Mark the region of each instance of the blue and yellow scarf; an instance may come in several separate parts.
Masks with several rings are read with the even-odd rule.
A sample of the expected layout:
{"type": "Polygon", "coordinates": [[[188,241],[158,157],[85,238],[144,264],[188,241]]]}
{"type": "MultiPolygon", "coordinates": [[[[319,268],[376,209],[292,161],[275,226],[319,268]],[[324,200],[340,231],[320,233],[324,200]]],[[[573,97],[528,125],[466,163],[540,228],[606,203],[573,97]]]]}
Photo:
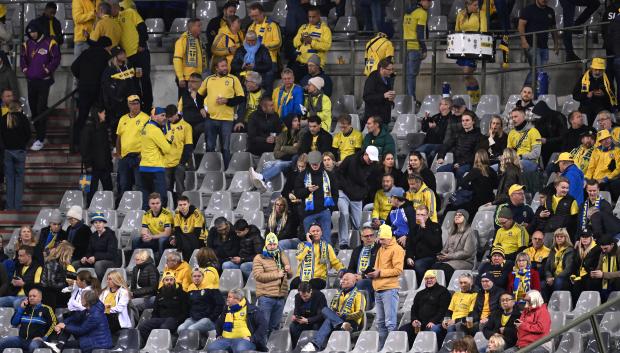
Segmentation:
{"type": "Polygon", "coordinates": [[[513,287],[513,294],[518,303],[522,303],[526,293],[531,289],[530,283],[531,279],[531,271],[529,265],[524,271],[520,271],[516,268],[513,272],[514,276],[513,287]]]}
{"type": "Polygon", "coordinates": [[[244,297],[239,303],[232,306],[227,306],[225,320],[222,327],[223,331],[228,332],[232,332],[234,325],[234,315],[238,313],[243,316],[246,316],[247,312],[247,303],[244,297]]]}
{"type": "MultiPolygon", "coordinates": [[[[327,173],[324,169],[322,172],[323,190],[324,201],[323,203],[324,207],[331,207],[336,206],[332,197],[330,181],[327,173]]],[[[305,211],[313,211],[315,206],[314,201],[313,193],[310,193],[305,201],[305,211]]],[[[311,173],[307,172],[305,175],[304,182],[306,188],[312,185],[312,180],[311,173]]]]}
{"type": "MultiPolygon", "coordinates": [[[[300,272],[302,281],[305,282],[309,281],[314,278],[315,255],[314,252],[314,243],[310,243],[310,251],[306,255],[300,265],[302,270],[300,272]]],[[[319,248],[319,254],[321,262],[326,264],[328,259],[328,245],[324,240],[320,240],[318,244],[319,248]]],[[[300,246],[298,249],[298,253],[302,251],[307,244],[300,244],[300,246]]]]}

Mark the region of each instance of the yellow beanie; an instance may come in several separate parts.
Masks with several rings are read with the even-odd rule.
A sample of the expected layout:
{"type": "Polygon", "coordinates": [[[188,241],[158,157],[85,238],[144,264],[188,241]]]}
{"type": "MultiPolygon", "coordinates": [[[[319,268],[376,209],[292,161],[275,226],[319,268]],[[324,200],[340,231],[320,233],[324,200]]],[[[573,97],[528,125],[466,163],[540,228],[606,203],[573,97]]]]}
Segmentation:
{"type": "Polygon", "coordinates": [[[391,227],[385,224],[382,224],[379,228],[379,239],[391,239],[393,236],[391,227]]]}

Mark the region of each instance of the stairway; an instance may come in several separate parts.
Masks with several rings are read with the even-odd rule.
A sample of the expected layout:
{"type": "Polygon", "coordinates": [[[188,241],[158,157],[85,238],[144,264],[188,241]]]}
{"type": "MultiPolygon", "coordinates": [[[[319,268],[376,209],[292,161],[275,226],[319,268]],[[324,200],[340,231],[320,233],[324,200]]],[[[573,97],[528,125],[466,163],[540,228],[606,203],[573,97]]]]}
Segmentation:
{"type": "Polygon", "coordinates": [[[21,211],[0,211],[0,235],[6,243],[15,229],[23,225],[32,225],[36,218],[41,208],[57,208],[65,191],[69,189],[77,189],[80,174],[81,158],[79,153],[71,153],[69,149],[71,111],[64,109],[58,109],[48,117],[47,141],[44,148],[37,152],[29,150],[27,154],[23,200],[23,207],[21,211]]]}

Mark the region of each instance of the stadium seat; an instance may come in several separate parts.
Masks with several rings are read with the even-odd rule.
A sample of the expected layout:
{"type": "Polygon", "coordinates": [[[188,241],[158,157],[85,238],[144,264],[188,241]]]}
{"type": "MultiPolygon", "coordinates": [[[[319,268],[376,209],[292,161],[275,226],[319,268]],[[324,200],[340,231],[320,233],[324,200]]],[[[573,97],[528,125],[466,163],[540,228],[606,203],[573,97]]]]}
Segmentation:
{"type": "Polygon", "coordinates": [[[228,188],[228,191],[232,193],[239,194],[243,192],[252,190],[254,188],[252,183],[250,179],[250,175],[248,171],[238,171],[234,173],[231,183],[228,188]]]}
{"type": "Polygon", "coordinates": [[[213,221],[219,217],[223,217],[227,219],[228,221],[233,222],[234,220],[234,215],[233,211],[229,209],[230,210],[213,210],[211,211],[205,210],[205,220],[207,225],[207,229],[213,226],[213,221]]]}
{"type": "Polygon", "coordinates": [[[435,175],[437,186],[437,194],[442,195],[454,192],[456,191],[457,185],[456,179],[453,172],[436,172],[435,175]]]}
{"type": "Polygon", "coordinates": [[[394,101],[394,106],[392,110],[392,115],[396,115],[396,116],[404,114],[415,114],[416,103],[413,96],[403,95],[396,95],[394,101]]]}
{"type": "Polygon", "coordinates": [[[239,213],[236,219],[245,219],[250,225],[254,225],[261,230],[262,234],[265,228],[265,224],[264,213],[261,211],[245,211],[240,213],[239,213]]]}
{"type": "Polygon", "coordinates": [[[545,101],[549,107],[550,108],[553,110],[557,110],[557,99],[556,95],[552,94],[548,94],[544,95],[540,95],[538,98],[538,101],[545,101]]]}
{"type": "Polygon", "coordinates": [[[334,34],[336,37],[341,36],[349,37],[354,35],[358,32],[359,28],[358,22],[356,17],[352,16],[343,16],[338,19],[334,28],[334,34]]]}
{"type": "Polygon", "coordinates": [[[410,351],[410,353],[435,352],[436,352],[438,348],[438,344],[437,339],[435,332],[431,331],[420,331],[417,335],[410,351]]]}
{"type": "Polygon", "coordinates": [[[0,308],[0,335],[6,333],[11,327],[11,319],[15,312],[14,308],[10,307],[11,308],[0,308]]]}
{"type": "Polygon", "coordinates": [[[196,16],[202,20],[207,23],[212,19],[218,16],[218,12],[217,5],[216,1],[208,1],[202,0],[198,2],[196,8],[196,16]]]}
{"type": "Polygon", "coordinates": [[[491,239],[494,234],[494,211],[478,211],[475,215],[471,223],[471,227],[478,232],[478,244],[485,245],[491,239]]]}
{"type": "Polygon", "coordinates": [[[241,19],[242,19],[246,18],[247,14],[246,1],[244,0],[240,0],[237,5],[236,15],[241,19]]]}
{"type": "Polygon", "coordinates": [[[147,341],[145,347],[140,351],[143,353],[167,353],[170,349],[172,345],[172,341],[171,332],[167,329],[153,329],[150,334],[147,341]]]}
{"type": "Polygon", "coordinates": [[[405,269],[399,278],[400,286],[400,290],[398,291],[402,294],[405,294],[411,291],[418,289],[417,283],[418,283],[415,270],[405,269]]]}
{"type": "Polygon", "coordinates": [[[290,314],[294,311],[295,301],[295,297],[299,290],[295,289],[291,289],[293,290],[290,290],[284,305],[282,318],[282,322],[286,321],[286,320],[290,314]]]}
{"type": "Polygon", "coordinates": [[[104,210],[112,210],[115,208],[114,195],[112,191],[96,191],[91,201],[89,208],[89,212],[100,212],[104,210]]]}
{"type": "Polygon", "coordinates": [[[148,252],[150,257],[154,262],[155,258],[154,253],[152,249],[148,248],[143,248],[145,249],[134,249],[131,256],[129,263],[126,268],[127,273],[131,274],[133,270],[136,265],[135,257],[138,250],[144,250],[148,252]]]}
{"type": "Polygon", "coordinates": [[[448,352],[448,353],[452,351],[452,348],[455,341],[464,337],[464,333],[462,332],[448,332],[445,337],[441,348],[439,352],[448,352]]]}
{"type": "Polygon", "coordinates": [[[610,333],[615,336],[620,335],[620,313],[616,312],[605,312],[599,326],[601,331],[610,333]]]}
{"type": "Polygon", "coordinates": [[[582,291],[575,306],[575,309],[569,313],[567,313],[567,318],[570,319],[575,318],[591,311],[601,304],[601,299],[599,291],[582,291]]]}
{"type": "Polygon", "coordinates": [[[198,191],[202,195],[210,195],[216,192],[225,190],[226,184],[226,178],[224,173],[219,171],[208,171],[204,173],[204,177],[198,191]]]}
{"type": "Polygon", "coordinates": [[[402,352],[408,352],[408,340],[407,333],[402,331],[391,331],[389,333],[382,350],[380,351],[381,353],[402,352]]]}
{"type": "Polygon", "coordinates": [[[578,332],[570,331],[563,334],[561,338],[560,343],[558,347],[555,351],[557,353],[564,353],[583,352],[583,346],[581,334],[578,332]]]}
{"type": "Polygon", "coordinates": [[[481,133],[486,134],[489,130],[490,122],[493,114],[486,114],[482,115],[478,115],[480,118],[479,123],[478,123],[481,133]]]}
{"type": "Polygon", "coordinates": [[[516,105],[517,101],[520,99],[520,95],[516,94],[518,95],[510,95],[505,105],[503,113],[506,117],[516,105]]]}
{"type": "Polygon", "coordinates": [[[253,166],[251,153],[247,152],[235,152],[231,157],[228,167],[225,172],[226,176],[231,176],[240,171],[244,171],[248,172],[249,168],[253,166]]]}
{"type": "Polygon", "coordinates": [[[351,257],[353,251],[354,250],[350,249],[339,250],[337,257],[344,266],[346,268],[348,267],[351,257]]]}
{"type": "Polygon", "coordinates": [[[230,153],[233,154],[237,152],[243,152],[247,150],[247,134],[245,133],[232,133],[230,139],[230,153]]]}
{"type": "Polygon", "coordinates": [[[359,336],[354,349],[350,352],[355,353],[364,353],[377,352],[379,349],[379,337],[377,331],[362,331],[359,336]]]}
{"type": "Polygon", "coordinates": [[[323,353],[340,352],[349,352],[351,349],[351,336],[350,332],[346,331],[333,331],[328,341],[323,353]]]}
{"type": "Polygon", "coordinates": [[[611,193],[608,191],[600,191],[600,197],[606,200],[607,201],[611,204],[613,204],[612,199],[611,193]]]}
{"type": "Polygon", "coordinates": [[[289,331],[288,329],[280,329],[282,330],[273,331],[269,337],[267,344],[268,351],[271,352],[277,351],[284,352],[289,352],[292,348],[292,343],[289,331]]]}
{"type": "Polygon", "coordinates": [[[254,212],[261,209],[261,200],[260,202],[261,197],[260,192],[254,191],[247,191],[242,193],[238,202],[237,206],[235,210],[235,214],[240,216],[244,212],[254,212]]]}
{"type": "Polygon", "coordinates": [[[391,133],[396,135],[398,139],[405,139],[409,133],[413,133],[419,131],[418,123],[418,119],[415,114],[411,113],[403,114],[398,115],[395,123],[391,133]]]}
{"type": "MultiPolygon", "coordinates": [[[[422,102],[417,116],[424,116],[428,111],[429,117],[439,113],[439,106],[441,98],[441,95],[427,95],[422,102]]],[[[430,26],[429,29],[430,31],[430,26]]]]}
{"type": "Polygon", "coordinates": [[[467,108],[467,109],[472,110],[472,107],[471,98],[469,94],[456,94],[452,96],[452,98],[453,100],[457,98],[461,98],[465,101],[467,108]]]}
{"type": "Polygon", "coordinates": [[[279,27],[285,27],[285,23],[287,14],[287,5],[285,0],[279,0],[275,2],[274,7],[272,11],[271,18],[275,21],[281,26],[279,27]]]}
{"type": "MultiPolygon", "coordinates": [[[[195,147],[193,151],[193,154],[198,155],[202,155],[206,153],[206,147],[205,134],[201,133],[196,143],[195,147]]],[[[219,135],[218,137],[218,142],[219,140],[219,135]]]]}
{"type": "Polygon", "coordinates": [[[338,289],[332,288],[325,288],[327,289],[322,289],[321,291],[325,297],[327,303],[331,303],[332,300],[334,296],[338,293],[338,289]]]}
{"type": "MultiPolygon", "coordinates": [[[[109,209],[107,210],[103,210],[99,212],[103,214],[108,223],[105,225],[114,231],[116,231],[118,227],[118,221],[117,212],[113,209],[109,209]]],[[[91,229],[94,231],[94,225],[91,229]]]]}
{"type": "Polygon", "coordinates": [[[446,281],[445,274],[443,270],[435,270],[437,274],[437,275],[436,279],[438,284],[445,287],[446,285],[446,281]]]}
{"type": "MultiPolygon", "coordinates": [[[[620,296],[620,291],[614,291],[609,294],[607,302],[608,301],[610,301],[620,296]]],[[[620,304],[616,304],[616,305],[610,307],[609,310],[609,311],[620,312],[620,304]]]]}
{"type": "Polygon", "coordinates": [[[264,165],[266,162],[270,161],[274,161],[276,160],[274,156],[273,152],[264,152],[261,156],[258,162],[256,167],[256,171],[260,173],[263,171],[264,165]]]}
{"type": "Polygon", "coordinates": [[[356,99],[354,95],[344,95],[339,99],[340,103],[344,109],[344,113],[353,114],[357,114],[358,112],[358,105],[356,101],[356,99]]]}
{"type": "Polygon", "coordinates": [[[41,208],[36,218],[32,229],[36,232],[40,231],[41,229],[49,226],[49,222],[48,221],[54,212],[59,212],[60,210],[59,209],[43,208],[41,208]]]}
{"type": "MultiPolygon", "coordinates": [[[[73,20],[69,19],[64,19],[66,20],[61,21],[62,31],[64,35],[63,36],[64,41],[63,46],[68,47],[72,42],[73,44],[74,36],[73,37],[74,29],[74,24],[73,20]]],[[[9,22],[8,20],[7,23],[9,22]]]]}
{"type": "Polygon", "coordinates": [[[223,294],[227,294],[231,290],[237,288],[243,288],[244,284],[243,281],[243,277],[242,273],[240,269],[224,269],[220,277],[220,285],[219,289],[223,294]]]}
{"type": "Polygon", "coordinates": [[[142,191],[125,191],[122,196],[117,209],[117,214],[120,215],[125,216],[131,211],[140,210],[142,207],[142,191]]]}
{"type": "Polygon", "coordinates": [[[479,351],[486,350],[488,342],[488,341],[484,335],[481,331],[480,331],[475,334],[474,339],[476,343],[477,348],[479,351]]]}
{"type": "Polygon", "coordinates": [[[85,271],[90,273],[93,277],[97,278],[96,273],[94,269],[95,268],[82,267],[78,269],[77,268],[76,273],[79,273],[85,271]]]}
{"type": "Polygon", "coordinates": [[[35,353],[52,353],[52,350],[48,348],[37,348],[32,352],[35,353]]]}
{"type": "Polygon", "coordinates": [[[200,176],[205,174],[209,171],[213,171],[224,172],[224,164],[222,154],[219,152],[206,152],[203,156],[199,167],[196,173],[200,176]]]}
{"type": "MultiPolygon", "coordinates": [[[[20,348],[5,348],[2,353],[23,353],[23,350],[20,348]]],[[[5,336],[8,337],[9,335],[5,336]]]]}
{"type": "Polygon", "coordinates": [[[155,42],[162,38],[162,34],[165,30],[164,26],[164,22],[162,18],[145,18],[145,24],[147,28],[147,32],[149,35],[149,41],[155,42]]]}
{"type": "Polygon", "coordinates": [[[451,278],[448,286],[447,289],[455,292],[460,290],[460,288],[458,280],[460,275],[467,273],[471,274],[471,271],[467,270],[455,270],[451,278]]]}
{"type": "Polygon", "coordinates": [[[84,201],[83,194],[81,190],[67,190],[64,194],[60,203],[59,209],[63,215],[67,212],[70,207],[76,205],[82,207],[84,210],[84,201]]]}
{"type": "MultiPolygon", "coordinates": [[[[135,235],[139,235],[142,225],[142,219],[145,211],[139,210],[132,210],[127,213],[123,220],[122,224],[120,228],[120,232],[121,238],[125,237],[130,238],[135,235]]],[[[131,242],[128,243],[131,244],[131,242]]]]}
{"type": "Polygon", "coordinates": [[[175,346],[173,350],[175,352],[180,352],[188,350],[195,351],[200,350],[200,331],[196,330],[182,330],[178,332],[178,338],[176,342],[175,346]]]}
{"type": "Polygon", "coordinates": [[[119,334],[117,343],[113,350],[118,351],[130,349],[140,349],[140,335],[138,329],[132,328],[128,329],[121,329],[118,334],[119,334]]]}
{"type": "Polygon", "coordinates": [[[432,1],[431,2],[431,6],[428,11],[429,16],[440,16],[441,14],[441,1],[439,0],[434,0],[432,1]]]}
{"type": "Polygon", "coordinates": [[[284,174],[280,173],[279,175],[265,183],[267,191],[263,194],[270,194],[277,193],[281,192],[284,186],[285,182],[284,174]]]}
{"type": "Polygon", "coordinates": [[[572,308],[572,299],[570,291],[554,291],[551,296],[548,303],[548,308],[549,312],[554,311],[566,313],[570,312],[572,308]]]}
{"type": "MultiPolygon", "coordinates": [[[[597,343],[596,338],[588,336],[586,339],[586,344],[585,342],[586,347],[584,351],[584,353],[599,353],[601,352],[599,348],[597,343]]],[[[600,332],[602,340],[603,346],[606,347],[607,352],[612,351],[610,350],[611,334],[608,332],[602,331],[604,332],[600,332]]]]}
{"type": "Polygon", "coordinates": [[[398,311],[402,313],[406,313],[411,311],[411,308],[415,299],[415,297],[418,291],[414,290],[409,290],[403,302],[398,311]]]}
{"type": "Polygon", "coordinates": [[[449,12],[448,18],[449,22],[454,23],[456,22],[456,18],[459,11],[463,10],[465,7],[464,0],[455,0],[452,4],[450,9],[449,12]]]}
{"type": "MultiPolygon", "coordinates": [[[[578,111],[581,102],[575,101],[572,97],[562,104],[561,113],[565,115],[568,119],[570,113],[574,111],[578,111]]],[[[586,126],[587,124],[587,118],[586,120],[586,126]]]]}
{"type": "Polygon", "coordinates": [[[480,118],[485,114],[499,114],[500,112],[499,96],[494,94],[490,95],[484,95],[481,96],[475,112],[480,118]]]}
{"type": "MultiPolygon", "coordinates": [[[[159,272],[162,274],[166,265],[166,258],[168,254],[173,252],[177,252],[177,250],[175,249],[165,249],[162,254],[158,265],[157,267],[159,272]]],[[[182,259],[183,256],[181,252],[178,252],[182,259]]]]}
{"type": "Polygon", "coordinates": [[[219,210],[232,210],[232,197],[230,192],[226,191],[219,191],[212,194],[207,206],[205,213],[212,211],[219,210]]]}

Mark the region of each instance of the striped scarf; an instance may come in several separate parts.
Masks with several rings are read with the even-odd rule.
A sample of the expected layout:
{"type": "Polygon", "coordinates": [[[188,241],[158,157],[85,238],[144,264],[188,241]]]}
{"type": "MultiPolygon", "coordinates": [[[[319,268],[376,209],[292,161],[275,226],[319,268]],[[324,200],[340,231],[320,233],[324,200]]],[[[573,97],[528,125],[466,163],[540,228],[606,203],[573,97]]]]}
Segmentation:
{"type": "MultiPolygon", "coordinates": [[[[330,181],[327,173],[324,169],[322,172],[322,183],[324,200],[323,205],[325,207],[331,207],[336,206],[332,197],[330,181]]],[[[313,193],[310,193],[305,201],[305,211],[312,211],[315,209],[313,193]]],[[[312,185],[312,180],[311,173],[307,172],[305,175],[304,180],[305,187],[307,188],[312,185]]]]}
{"type": "Polygon", "coordinates": [[[223,331],[232,332],[234,325],[234,315],[238,313],[243,316],[246,316],[247,312],[247,307],[245,297],[239,303],[232,306],[227,306],[225,317],[225,320],[222,327],[223,331]]]}
{"type": "Polygon", "coordinates": [[[370,259],[372,250],[373,249],[373,245],[369,245],[371,246],[364,246],[362,249],[358,260],[357,273],[360,274],[364,273],[367,270],[370,263],[370,259]]]}
{"type": "MultiPolygon", "coordinates": [[[[603,257],[601,269],[603,273],[609,273],[618,271],[617,260],[615,254],[607,254],[603,257]]],[[[608,289],[609,280],[603,278],[602,283],[602,289],[608,289]]]]}
{"type": "Polygon", "coordinates": [[[332,299],[330,306],[330,308],[341,316],[346,318],[348,315],[352,313],[354,302],[358,292],[357,288],[355,286],[347,292],[341,289],[332,299]],[[344,294],[345,296],[343,306],[339,308],[339,298],[344,294]]]}
{"type": "MultiPolygon", "coordinates": [[[[617,98],[614,93],[607,75],[603,72],[603,82],[606,93],[610,100],[612,106],[617,106],[617,98]]],[[[581,81],[581,93],[588,93],[590,88],[590,70],[587,70],[584,74],[581,81]]]]}
{"type": "Polygon", "coordinates": [[[530,285],[531,277],[531,271],[529,266],[522,271],[516,268],[513,272],[514,276],[513,287],[513,294],[515,298],[519,303],[524,302],[523,299],[526,293],[531,289],[530,285]]]}
{"type": "MultiPolygon", "coordinates": [[[[302,282],[307,282],[314,278],[315,263],[314,244],[313,242],[310,246],[310,250],[304,258],[302,263],[300,264],[301,268],[301,278],[302,282]]],[[[327,263],[328,255],[328,245],[325,241],[321,240],[318,242],[319,248],[319,255],[321,263],[327,263]]],[[[301,244],[300,248],[298,249],[298,253],[303,251],[304,244],[301,244]]]]}
{"type": "Polygon", "coordinates": [[[198,50],[199,42],[189,31],[185,33],[187,38],[186,49],[186,55],[185,66],[187,67],[198,68],[198,50]]]}
{"type": "Polygon", "coordinates": [[[585,231],[587,230],[588,220],[587,218],[588,210],[592,207],[599,209],[600,209],[600,202],[601,198],[602,197],[598,196],[595,201],[593,206],[590,206],[590,202],[589,199],[584,202],[581,220],[581,228],[584,232],[585,231]]]}

